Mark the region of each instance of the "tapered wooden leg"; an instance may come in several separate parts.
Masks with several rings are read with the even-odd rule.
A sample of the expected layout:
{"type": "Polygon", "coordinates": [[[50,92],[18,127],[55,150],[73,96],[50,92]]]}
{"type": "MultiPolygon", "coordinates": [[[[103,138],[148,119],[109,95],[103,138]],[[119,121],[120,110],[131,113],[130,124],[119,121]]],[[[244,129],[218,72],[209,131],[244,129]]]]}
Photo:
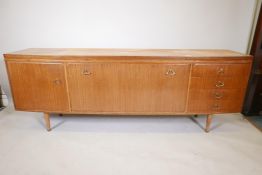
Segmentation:
{"type": "Polygon", "coordinates": [[[209,132],[211,123],[212,121],[212,115],[210,114],[208,115],[207,116],[206,121],[206,125],[205,132],[209,132]]]}
{"type": "Polygon", "coordinates": [[[62,112],[61,114],[60,112],[59,116],[63,116],[62,112]]]}
{"type": "Polygon", "coordinates": [[[51,131],[50,122],[50,114],[46,113],[44,113],[44,117],[47,131],[51,131]]]}

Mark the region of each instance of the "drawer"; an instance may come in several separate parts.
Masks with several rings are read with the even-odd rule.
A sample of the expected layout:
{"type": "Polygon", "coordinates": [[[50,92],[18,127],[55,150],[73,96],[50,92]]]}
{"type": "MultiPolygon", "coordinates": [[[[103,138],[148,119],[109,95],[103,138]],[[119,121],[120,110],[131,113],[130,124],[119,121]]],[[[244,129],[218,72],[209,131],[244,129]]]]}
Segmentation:
{"type": "Polygon", "coordinates": [[[239,88],[245,89],[247,84],[248,78],[249,77],[245,76],[243,77],[191,77],[190,89],[241,89],[239,88]]]}
{"type": "Polygon", "coordinates": [[[194,100],[211,101],[209,100],[220,101],[237,100],[242,100],[244,96],[245,92],[245,89],[193,89],[189,91],[189,101],[194,100]]]}
{"type": "Polygon", "coordinates": [[[202,114],[211,113],[232,113],[241,112],[243,101],[244,100],[226,100],[222,101],[216,100],[209,100],[205,101],[201,100],[191,100],[188,105],[188,109],[187,111],[191,113],[198,113],[202,114]]]}
{"type": "Polygon", "coordinates": [[[195,77],[199,77],[206,76],[210,77],[215,76],[238,76],[236,77],[243,76],[248,76],[250,71],[250,64],[194,64],[192,67],[192,76],[195,77]]]}

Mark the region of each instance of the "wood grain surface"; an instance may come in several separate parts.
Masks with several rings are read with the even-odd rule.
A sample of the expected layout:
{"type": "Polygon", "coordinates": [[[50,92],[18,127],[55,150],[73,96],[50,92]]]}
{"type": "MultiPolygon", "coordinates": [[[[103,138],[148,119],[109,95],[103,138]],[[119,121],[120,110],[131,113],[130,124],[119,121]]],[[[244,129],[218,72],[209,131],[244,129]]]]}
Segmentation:
{"type": "Polygon", "coordinates": [[[67,96],[65,80],[64,68],[63,64],[43,64],[25,63],[7,62],[10,84],[12,89],[12,93],[16,109],[22,110],[35,111],[35,110],[42,111],[69,111],[69,104],[67,96]]]}
{"type": "Polygon", "coordinates": [[[247,55],[232,51],[228,50],[218,50],[212,49],[214,50],[208,49],[210,50],[204,49],[200,50],[192,49],[112,49],[105,48],[105,49],[98,48],[100,49],[90,48],[30,48],[32,49],[27,49],[15,52],[5,54],[5,56],[19,55],[20,56],[24,55],[29,56],[29,55],[38,56],[155,56],[160,57],[164,56],[185,57],[239,57],[243,57],[247,56],[247,55]]]}
{"type": "Polygon", "coordinates": [[[5,54],[5,60],[7,64],[9,77],[16,109],[20,110],[62,113],[129,114],[202,114],[222,113],[231,112],[240,112],[250,71],[252,60],[251,56],[227,50],[182,50],[160,49],[26,49],[26,50],[5,54]]]}
{"type": "Polygon", "coordinates": [[[113,112],[185,112],[185,104],[186,104],[190,65],[184,64],[168,65],[150,64],[121,64],[103,63],[101,64],[92,63],[88,64],[68,64],[67,68],[68,74],[68,83],[69,87],[72,111],[85,111],[104,112],[106,111],[113,112]]]}

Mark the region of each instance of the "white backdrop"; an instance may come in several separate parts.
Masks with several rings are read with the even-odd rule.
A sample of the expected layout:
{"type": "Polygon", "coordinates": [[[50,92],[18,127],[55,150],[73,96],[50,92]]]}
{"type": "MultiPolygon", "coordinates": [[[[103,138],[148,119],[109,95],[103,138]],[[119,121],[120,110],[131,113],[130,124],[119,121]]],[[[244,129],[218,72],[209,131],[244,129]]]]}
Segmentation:
{"type": "Polygon", "coordinates": [[[10,94],[2,53],[28,48],[37,47],[67,47],[130,48],[196,48],[228,49],[246,53],[250,33],[256,0],[0,0],[0,82],[7,94],[10,94]]]}

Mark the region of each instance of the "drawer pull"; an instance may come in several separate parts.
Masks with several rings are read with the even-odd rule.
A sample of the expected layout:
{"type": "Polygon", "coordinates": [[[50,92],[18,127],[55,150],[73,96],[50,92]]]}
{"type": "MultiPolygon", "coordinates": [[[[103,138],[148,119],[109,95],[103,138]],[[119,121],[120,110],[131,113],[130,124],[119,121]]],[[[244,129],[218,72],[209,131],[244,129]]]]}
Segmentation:
{"type": "Polygon", "coordinates": [[[216,85],[216,87],[223,87],[224,86],[224,82],[218,81],[216,85]]]}
{"type": "Polygon", "coordinates": [[[218,70],[218,74],[224,74],[224,68],[219,68],[218,70]]]}
{"type": "Polygon", "coordinates": [[[166,75],[168,75],[172,76],[176,75],[176,74],[175,70],[171,69],[168,69],[166,73],[166,75]]]}
{"type": "Polygon", "coordinates": [[[81,73],[84,75],[91,75],[93,73],[89,72],[91,71],[85,70],[81,73]]]}
{"type": "Polygon", "coordinates": [[[54,79],[54,83],[57,85],[59,85],[63,82],[61,80],[57,79],[55,81],[54,79]]]}
{"type": "Polygon", "coordinates": [[[214,104],[212,108],[215,110],[219,110],[220,108],[221,107],[217,104],[215,104],[215,106],[214,104]]]}
{"type": "Polygon", "coordinates": [[[217,92],[214,94],[214,96],[216,99],[220,99],[224,96],[223,95],[217,92]]]}

